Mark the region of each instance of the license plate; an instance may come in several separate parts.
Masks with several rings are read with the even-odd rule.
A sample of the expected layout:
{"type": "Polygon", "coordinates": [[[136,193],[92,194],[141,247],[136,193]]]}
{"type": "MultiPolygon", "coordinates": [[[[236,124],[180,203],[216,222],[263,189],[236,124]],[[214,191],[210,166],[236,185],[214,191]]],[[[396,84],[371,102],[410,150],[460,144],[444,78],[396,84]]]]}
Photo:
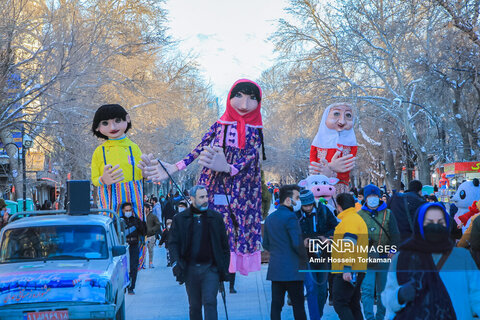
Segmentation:
{"type": "Polygon", "coordinates": [[[34,312],[30,312],[26,314],[24,314],[24,320],[68,320],[68,311],[66,310],[63,310],[59,311],[54,311],[34,312]]]}

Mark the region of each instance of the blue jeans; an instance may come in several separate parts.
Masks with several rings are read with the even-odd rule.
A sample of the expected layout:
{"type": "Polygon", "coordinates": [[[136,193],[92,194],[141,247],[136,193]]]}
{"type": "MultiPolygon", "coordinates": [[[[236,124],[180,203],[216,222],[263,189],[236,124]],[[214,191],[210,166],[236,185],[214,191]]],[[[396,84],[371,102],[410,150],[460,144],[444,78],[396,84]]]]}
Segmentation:
{"type": "MultiPolygon", "coordinates": [[[[327,294],[328,272],[308,272],[305,274],[305,278],[304,282],[307,293],[307,300],[309,315],[311,320],[318,320],[322,318],[324,306],[327,298],[327,294]]],[[[309,269],[312,270],[310,266],[309,264],[309,269]]],[[[327,270],[322,268],[321,270],[327,270]]]]}
{"type": "Polygon", "coordinates": [[[366,320],[383,320],[385,317],[385,308],[381,300],[380,296],[384,289],[386,284],[388,272],[382,271],[377,272],[373,271],[367,271],[361,287],[361,297],[363,308],[364,315],[366,320]],[[376,287],[377,305],[377,311],[375,316],[373,309],[374,303],[375,286],[376,287]]]}

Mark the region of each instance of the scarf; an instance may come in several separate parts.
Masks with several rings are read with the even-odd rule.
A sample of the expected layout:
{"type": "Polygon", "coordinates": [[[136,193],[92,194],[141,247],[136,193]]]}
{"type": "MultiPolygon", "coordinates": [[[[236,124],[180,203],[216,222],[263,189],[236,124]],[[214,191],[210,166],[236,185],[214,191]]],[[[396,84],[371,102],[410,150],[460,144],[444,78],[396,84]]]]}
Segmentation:
{"type": "Polygon", "coordinates": [[[449,295],[446,288],[441,279],[433,259],[432,253],[445,253],[451,251],[454,245],[449,237],[448,230],[444,240],[438,243],[432,243],[425,240],[423,226],[425,215],[428,209],[432,207],[440,208],[443,212],[447,223],[447,231],[450,227],[449,216],[444,207],[438,203],[426,203],[419,208],[416,214],[414,230],[412,237],[400,246],[400,250],[397,263],[397,279],[400,286],[414,279],[417,290],[415,299],[398,312],[394,319],[399,320],[449,320],[456,319],[456,315],[449,295]]]}
{"type": "Polygon", "coordinates": [[[357,141],[355,136],[354,129],[346,130],[339,132],[335,130],[327,128],[326,124],[326,120],[329,114],[330,110],[335,104],[327,107],[323,113],[321,121],[319,127],[318,131],[312,143],[312,145],[319,148],[332,149],[338,149],[338,145],[347,146],[357,146],[357,141]]]}
{"type": "Polygon", "coordinates": [[[226,109],[224,114],[220,118],[217,122],[222,125],[237,124],[238,140],[238,146],[240,149],[244,149],[246,144],[246,130],[245,126],[248,125],[259,129],[263,128],[262,118],[261,113],[261,102],[259,101],[257,108],[251,112],[242,116],[237,113],[235,109],[231,106],[230,99],[230,95],[233,88],[239,83],[245,82],[249,82],[257,86],[259,90],[261,96],[262,92],[260,86],[254,82],[250,80],[246,79],[240,79],[234,83],[227,96],[226,109]]]}

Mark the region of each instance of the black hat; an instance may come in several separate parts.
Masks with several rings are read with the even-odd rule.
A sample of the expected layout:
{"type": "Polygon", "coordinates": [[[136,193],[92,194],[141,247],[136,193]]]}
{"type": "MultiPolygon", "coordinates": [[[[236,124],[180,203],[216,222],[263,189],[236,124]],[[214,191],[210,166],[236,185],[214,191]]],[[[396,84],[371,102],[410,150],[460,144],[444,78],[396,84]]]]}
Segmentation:
{"type": "Polygon", "coordinates": [[[413,180],[409,182],[408,187],[408,191],[415,192],[417,193],[421,191],[423,186],[421,182],[418,180],[413,180]]]}

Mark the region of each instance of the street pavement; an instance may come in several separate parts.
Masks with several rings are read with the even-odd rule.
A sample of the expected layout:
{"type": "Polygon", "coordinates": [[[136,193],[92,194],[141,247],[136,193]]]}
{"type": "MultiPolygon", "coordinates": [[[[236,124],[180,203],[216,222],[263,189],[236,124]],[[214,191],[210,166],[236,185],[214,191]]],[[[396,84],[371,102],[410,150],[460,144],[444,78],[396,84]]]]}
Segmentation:
{"type": "MultiPolygon", "coordinates": [[[[154,269],[147,268],[139,272],[135,291],[136,295],[126,295],[126,320],[150,320],[163,319],[167,320],[188,319],[188,301],[184,285],[179,285],[173,276],[171,269],[166,267],[166,253],[165,248],[156,246],[154,256],[154,269]]],[[[270,320],[271,288],[271,282],[266,280],[267,264],[262,264],[261,271],[252,273],[247,276],[243,276],[237,273],[235,286],[238,294],[229,294],[228,283],[225,283],[228,314],[230,320],[270,320]]],[[[326,304],[323,319],[330,320],[338,319],[333,307],[326,304]]],[[[285,303],[282,314],[282,320],[293,320],[293,309],[285,303]]],[[[217,298],[219,319],[226,319],[224,307],[220,293],[217,298]]],[[[308,316],[307,302],[305,308],[308,316]]]]}

